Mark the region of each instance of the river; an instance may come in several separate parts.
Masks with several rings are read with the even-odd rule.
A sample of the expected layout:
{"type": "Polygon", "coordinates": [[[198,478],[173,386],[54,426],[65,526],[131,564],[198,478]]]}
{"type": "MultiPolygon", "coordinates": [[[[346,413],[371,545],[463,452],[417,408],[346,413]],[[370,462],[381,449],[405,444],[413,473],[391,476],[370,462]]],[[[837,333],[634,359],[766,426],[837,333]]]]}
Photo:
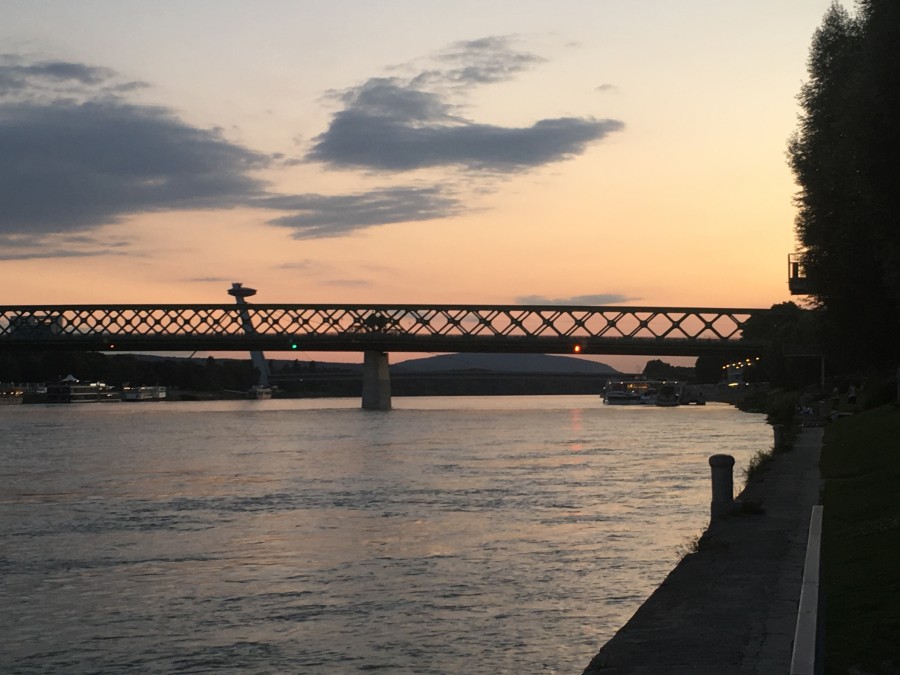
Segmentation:
{"type": "Polygon", "coordinates": [[[724,452],[736,457],[736,484],[751,455],[771,447],[771,430],[761,417],[721,404],[672,408],[606,406],[594,396],[395,398],[390,412],[361,411],[357,399],[0,406],[0,673],[441,673],[578,673],[668,573],[691,538],[701,532],[709,518],[709,455],[724,452]]]}

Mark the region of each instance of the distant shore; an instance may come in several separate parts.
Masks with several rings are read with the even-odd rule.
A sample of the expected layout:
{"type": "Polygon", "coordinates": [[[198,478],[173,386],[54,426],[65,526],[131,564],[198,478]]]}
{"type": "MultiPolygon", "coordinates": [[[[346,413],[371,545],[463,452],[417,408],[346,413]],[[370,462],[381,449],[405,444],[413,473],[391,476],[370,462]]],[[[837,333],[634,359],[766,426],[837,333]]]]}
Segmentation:
{"type": "MultiPolygon", "coordinates": [[[[490,396],[541,395],[580,395],[600,397],[608,380],[613,378],[581,373],[539,374],[527,373],[467,372],[463,373],[393,373],[391,379],[391,396],[402,397],[429,396],[490,396]]],[[[274,398],[354,398],[362,396],[362,378],[360,373],[327,372],[309,374],[290,382],[280,382],[276,377],[274,398]]],[[[166,401],[223,400],[242,398],[240,392],[196,390],[167,387],[166,401]]],[[[739,405],[746,396],[747,390],[730,389],[715,385],[688,385],[693,392],[701,392],[705,401],[739,405]]],[[[26,392],[23,403],[44,403],[44,397],[26,392]]]]}

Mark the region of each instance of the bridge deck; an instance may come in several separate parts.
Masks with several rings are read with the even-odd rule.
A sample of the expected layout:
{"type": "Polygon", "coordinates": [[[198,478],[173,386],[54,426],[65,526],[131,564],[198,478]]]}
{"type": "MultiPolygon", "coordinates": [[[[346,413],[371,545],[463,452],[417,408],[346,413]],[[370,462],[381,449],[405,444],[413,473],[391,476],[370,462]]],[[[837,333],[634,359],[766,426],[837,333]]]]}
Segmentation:
{"type": "Polygon", "coordinates": [[[264,350],[422,352],[493,352],[670,355],[697,355],[738,350],[749,355],[763,350],[766,344],[741,339],[743,326],[751,318],[769,311],[760,309],[554,306],[346,305],[97,305],[0,307],[0,350],[51,349],[107,351],[181,351],[190,350],[233,351],[264,350]]]}

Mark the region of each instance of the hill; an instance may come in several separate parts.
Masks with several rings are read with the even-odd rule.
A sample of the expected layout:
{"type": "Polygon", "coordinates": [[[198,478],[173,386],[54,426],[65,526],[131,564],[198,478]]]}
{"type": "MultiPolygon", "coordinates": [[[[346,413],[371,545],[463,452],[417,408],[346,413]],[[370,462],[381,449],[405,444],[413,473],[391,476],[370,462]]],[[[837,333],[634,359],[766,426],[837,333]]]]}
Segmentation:
{"type": "Polygon", "coordinates": [[[391,371],[398,373],[444,373],[464,371],[477,371],[501,373],[538,374],[587,374],[610,375],[619,373],[615,369],[605,364],[573,357],[538,354],[474,353],[461,353],[434,356],[425,358],[410,359],[391,365],[391,371]]]}

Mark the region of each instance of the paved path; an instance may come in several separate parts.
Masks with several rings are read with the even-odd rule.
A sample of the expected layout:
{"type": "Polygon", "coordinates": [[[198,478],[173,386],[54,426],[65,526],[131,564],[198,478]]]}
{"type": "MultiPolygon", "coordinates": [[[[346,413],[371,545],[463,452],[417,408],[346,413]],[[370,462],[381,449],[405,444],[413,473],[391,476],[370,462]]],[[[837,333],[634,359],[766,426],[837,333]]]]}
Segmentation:
{"type": "Polygon", "coordinates": [[[822,428],[804,428],[790,452],[776,454],[773,463],[741,493],[742,500],[762,503],[765,514],[732,516],[713,523],[702,541],[700,552],[686,556],[628,622],[595,656],[583,675],[719,675],[740,674],[776,675],[789,671],[811,508],[819,501],[820,481],[818,462],[822,439],[822,428]]]}

